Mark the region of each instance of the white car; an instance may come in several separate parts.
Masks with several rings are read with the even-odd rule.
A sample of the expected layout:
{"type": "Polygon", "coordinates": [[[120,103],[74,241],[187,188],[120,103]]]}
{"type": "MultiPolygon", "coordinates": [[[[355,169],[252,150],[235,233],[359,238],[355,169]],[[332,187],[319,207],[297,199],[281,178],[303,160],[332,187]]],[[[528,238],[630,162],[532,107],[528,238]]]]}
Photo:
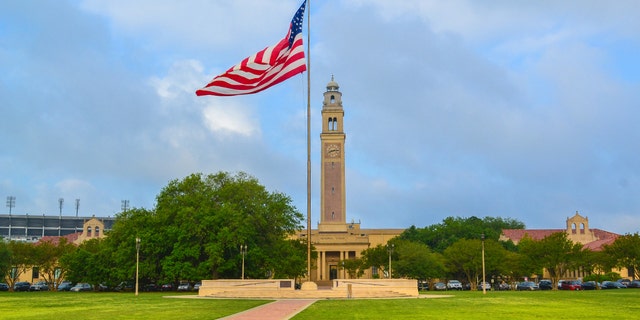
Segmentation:
{"type": "MultiPolygon", "coordinates": [[[[490,283],[486,282],[484,282],[484,289],[488,291],[491,290],[491,286],[490,283]]],[[[478,290],[482,291],[483,289],[483,285],[481,281],[477,286],[478,290]]]]}
{"type": "Polygon", "coordinates": [[[177,291],[191,291],[192,289],[190,283],[182,283],[178,286],[177,291]]]}
{"type": "Polygon", "coordinates": [[[461,282],[457,280],[449,280],[447,283],[447,289],[450,290],[462,290],[463,288],[461,282]]]}

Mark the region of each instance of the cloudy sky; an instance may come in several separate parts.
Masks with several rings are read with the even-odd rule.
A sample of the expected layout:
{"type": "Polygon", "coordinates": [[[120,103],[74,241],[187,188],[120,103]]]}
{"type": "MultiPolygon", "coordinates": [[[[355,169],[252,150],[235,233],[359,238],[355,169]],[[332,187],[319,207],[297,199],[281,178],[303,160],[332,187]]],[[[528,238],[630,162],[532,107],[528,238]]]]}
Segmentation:
{"type": "MultiPolygon", "coordinates": [[[[544,1],[312,0],[311,9],[312,223],[315,228],[319,218],[319,138],[322,95],[333,74],[340,86],[345,112],[347,183],[347,220],[362,221],[362,228],[428,226],[449,216],[508,217],[523,221],[528,228],[564,228],[566,218],[577,212],[589,218],[590,226],[622,234],[640,231],[640,63],[640,1],[544,1]]],[[[4,209],[5,196],[15,196],[14,214],[59,215],[58,198],[65,198],[62,215],[75,215],[75,199],[80,199],[79,216],[112,216],[121,211],[121,200],[129,200],[130,207],[153,208],[156,195],[170,181],[194,173],[247,172],[272,191],[286,192],[300,211],[306,215],[306,73],[256,95],[232,97],[196,97],[195,90],[242,59],[282,39],[301,0],[116,0],[40,1],[10,0],[0,2],[0,192],[4,209]]]]}

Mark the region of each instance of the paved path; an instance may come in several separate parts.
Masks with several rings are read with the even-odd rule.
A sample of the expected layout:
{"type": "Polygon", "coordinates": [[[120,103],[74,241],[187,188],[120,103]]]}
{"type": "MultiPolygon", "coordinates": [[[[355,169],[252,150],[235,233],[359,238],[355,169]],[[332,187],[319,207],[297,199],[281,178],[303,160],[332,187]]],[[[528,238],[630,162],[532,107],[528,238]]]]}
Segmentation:
{"type": "Polygon", "coordinates": [[[291,299],[287,300],[279,300],[229,316],[220,319],[229,320],[251,320],[255,319],[266,320],[273,320],[290,319],[298,313],[305,309],[317,300],[312,299],[291,299]]]}

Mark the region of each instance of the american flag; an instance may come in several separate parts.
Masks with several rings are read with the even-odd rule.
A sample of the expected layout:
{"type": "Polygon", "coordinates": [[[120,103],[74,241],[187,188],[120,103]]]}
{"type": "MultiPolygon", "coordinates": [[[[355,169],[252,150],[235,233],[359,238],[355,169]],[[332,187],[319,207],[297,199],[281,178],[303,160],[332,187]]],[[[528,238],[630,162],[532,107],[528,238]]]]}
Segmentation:
{"type": "Polygon", "coordinates": [[[303,47],[302,32],[301,34],[306,1],[305,0],[297,11],[293,18],[287,35],[275,45],[268,47],[245,59],[222,74],[216,77],[203,88],[196,91],[197,96],[207,95],[228,96],[257,93],[307,70],[303,47]]]}

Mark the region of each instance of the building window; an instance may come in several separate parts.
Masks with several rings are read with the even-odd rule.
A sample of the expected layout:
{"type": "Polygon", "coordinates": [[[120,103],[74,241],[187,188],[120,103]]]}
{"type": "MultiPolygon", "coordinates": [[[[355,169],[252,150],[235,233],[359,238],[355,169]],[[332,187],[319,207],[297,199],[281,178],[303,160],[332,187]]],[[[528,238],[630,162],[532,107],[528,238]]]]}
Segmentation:
{"type": "Polygon", "coordinates": [[[91,227],[87,227],[87,233],[86,237],[91,237],[92,235],[92,229],[91,227]]]}
{"type": "Polygon", "coordinates": [[[95,226],[94,230],[96,231],[94,233],[96,234],[93,236],[97,237],[101,236],[99,234],[100,230],[99,226],[95,226]]]}
{"type": "Polygon", "coordinates": [[[337,122],[337,118],[335,117],[331,118],[328,118],[328,130],[331,131],[336,131],[338,128],[337,122]]]}
{"type": "Polygon", "coordinates": [[[39,268],[37,267],[33,267],[32,270],[32,278],[35,279],[39,278],[39,268]]]}

